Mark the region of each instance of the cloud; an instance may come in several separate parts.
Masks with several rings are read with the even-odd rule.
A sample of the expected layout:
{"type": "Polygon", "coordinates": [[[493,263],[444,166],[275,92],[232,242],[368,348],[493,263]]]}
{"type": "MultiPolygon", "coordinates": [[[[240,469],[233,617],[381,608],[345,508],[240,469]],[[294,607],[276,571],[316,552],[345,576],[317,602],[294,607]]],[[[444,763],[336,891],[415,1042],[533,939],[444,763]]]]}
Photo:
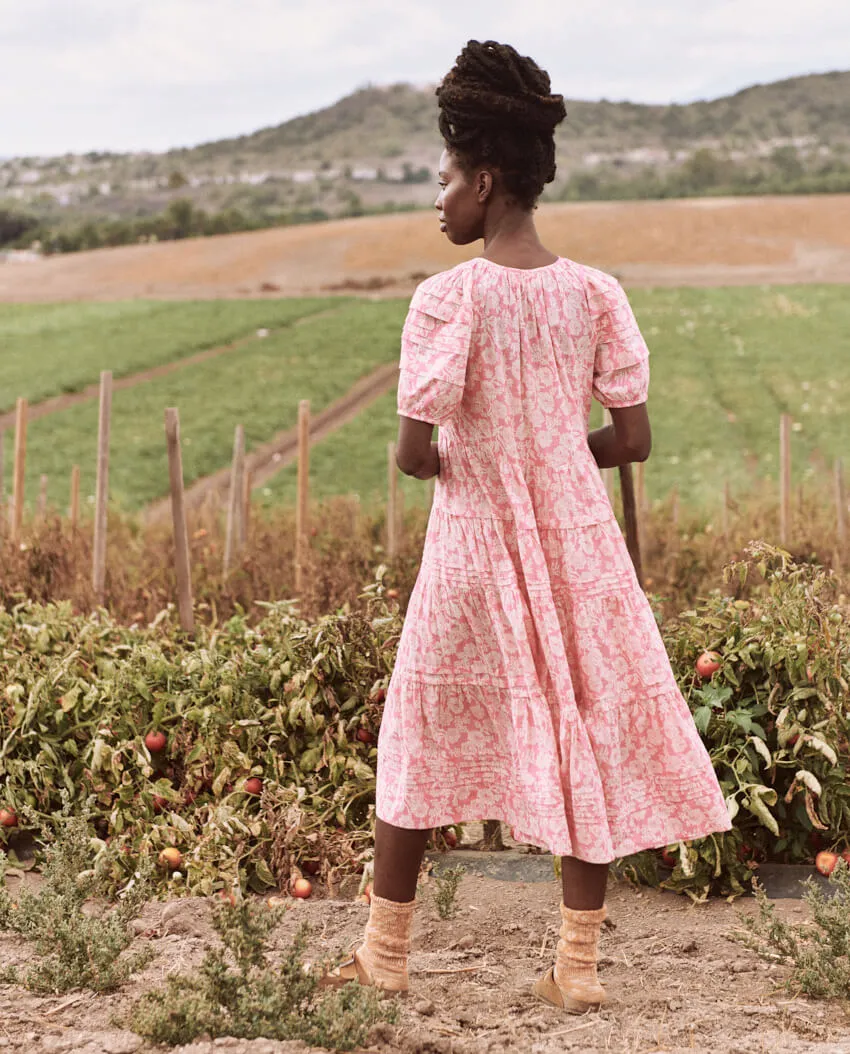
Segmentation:
{"type": "Polygon", "coordinates": [[[363,83],[435,82],[450,66],[469,37],[506,39],[550,70],[554,88],[571,97],[663,102],[714,96],[777,77],[847,66],[846,42],[850,37],[850,7],[845,0],[807,0],[806,6],[751,0],[642,0],[522,0],[464,0],[463,4],[437,5],[427,0],[324,0],[131,0],[0,0],[0,154],[61,152],[66,149],[165,147],[247,132],[329,104],[363,83]]]}

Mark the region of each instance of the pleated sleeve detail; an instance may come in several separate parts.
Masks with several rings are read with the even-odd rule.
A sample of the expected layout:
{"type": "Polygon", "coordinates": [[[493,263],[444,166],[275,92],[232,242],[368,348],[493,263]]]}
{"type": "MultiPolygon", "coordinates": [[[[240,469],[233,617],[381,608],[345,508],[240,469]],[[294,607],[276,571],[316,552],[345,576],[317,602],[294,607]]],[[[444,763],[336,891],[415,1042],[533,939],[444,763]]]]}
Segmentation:
{"type": "Polygon", "coordinates": [[[450,271],[432,277],[421,284],[412,298],[402,334],[398,396],[398,414],[404,416],[437,425],[447,424],[462,402],[472,329],[473,315],[472,306],[465,290],[462,276],[450,271]]]}
{"type": "Polygon", "coordinates": [[[633,406],[646,402],[649,384],[649,350],[641,333],[625,291],[615,277],[588,268],[587,290],[588,302],[595,329],[596,344],[593,381],[593,395],[604,408],[615,408],[633,406]]]}

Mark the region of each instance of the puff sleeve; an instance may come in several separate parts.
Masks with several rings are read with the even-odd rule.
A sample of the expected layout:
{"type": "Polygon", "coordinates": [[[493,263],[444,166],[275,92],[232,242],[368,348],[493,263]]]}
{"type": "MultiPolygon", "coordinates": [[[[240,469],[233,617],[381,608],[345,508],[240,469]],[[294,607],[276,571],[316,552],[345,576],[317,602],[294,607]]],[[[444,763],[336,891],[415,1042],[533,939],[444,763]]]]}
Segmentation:
{"type": "Polygon", "coordinates": [[[634,407],[647,401],[649,382],[649,352],[625,292],[617,279],[602,272],[590,272],[588,280],[588,302],[595,332],[595,352],[593,374],[593,395],[604,408],[634,407]]]}
{"type": "Polygon", "coordinates": [[[465,294],[462,278],[446,271],[423,282],[417,289],[411,301],[402,335],[398,395],[398,414],[432,424],[445,425],[458,409],[463,396],[467,363],[472,331],[472,307],[465,294]]]}

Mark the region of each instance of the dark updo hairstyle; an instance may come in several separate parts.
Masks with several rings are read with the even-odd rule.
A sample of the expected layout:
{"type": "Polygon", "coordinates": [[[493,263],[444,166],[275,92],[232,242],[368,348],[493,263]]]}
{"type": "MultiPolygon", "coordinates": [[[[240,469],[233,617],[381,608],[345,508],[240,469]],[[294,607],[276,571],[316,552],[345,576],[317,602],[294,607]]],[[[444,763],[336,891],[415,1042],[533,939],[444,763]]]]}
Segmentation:
{"type": "Polygon", "coordinates": [[[563,95],[551,93],[550,76],[530,58],[520,56],[513,47],[491,41],[470,40],[436,91],[439,108],[439,128],[449,152],[456,155],[463,168],[471,169],[481,165],[492,165],[500,172],[506,191],[525,208],[532,209],[545,185],[554,179],[556,169],[554,130],[566,116],[563,95]]]}

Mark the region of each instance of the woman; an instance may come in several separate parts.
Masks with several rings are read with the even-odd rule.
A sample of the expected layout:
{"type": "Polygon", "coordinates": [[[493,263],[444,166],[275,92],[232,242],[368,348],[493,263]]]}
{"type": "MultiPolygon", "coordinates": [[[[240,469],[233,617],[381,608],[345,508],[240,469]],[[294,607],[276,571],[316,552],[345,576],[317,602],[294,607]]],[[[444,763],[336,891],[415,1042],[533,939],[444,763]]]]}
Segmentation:
{"type": "Polygon", "coordinates": [[[422,282],[413,297],[403,333],[398,396],[398,465],[409,476],[437,481],[419,575],[409,604],[379,736],[374,892],[364,942],[332,978],[406,991],[410,927],[420,866],[431,828],[486,817],[508,822],[518,840],[546,848],[562,857],[562,925],[556,963],[534,986],[539,997],[569,1011],[584,1011],[605,1001],[595,968],[609,863],[620,856],[729,829],[727,810],[709,759],[677,686],[648,601],[640,587],[598,470],[647,459],[651,440],[647,413],[648,351],[619,282],[608,275],[558,256],[541,245],[533,222],[534,203],[555,172],[554,128],[566,117],[562,96],[551,94],[548,74],[508,45],[470,41],[437,91],[443,140],[437,203],[441,229],[454,245],[484,240],[483,255],[422,282]],[[587,434],[593,396],[611,411],[613,424],[587,434]]]}

